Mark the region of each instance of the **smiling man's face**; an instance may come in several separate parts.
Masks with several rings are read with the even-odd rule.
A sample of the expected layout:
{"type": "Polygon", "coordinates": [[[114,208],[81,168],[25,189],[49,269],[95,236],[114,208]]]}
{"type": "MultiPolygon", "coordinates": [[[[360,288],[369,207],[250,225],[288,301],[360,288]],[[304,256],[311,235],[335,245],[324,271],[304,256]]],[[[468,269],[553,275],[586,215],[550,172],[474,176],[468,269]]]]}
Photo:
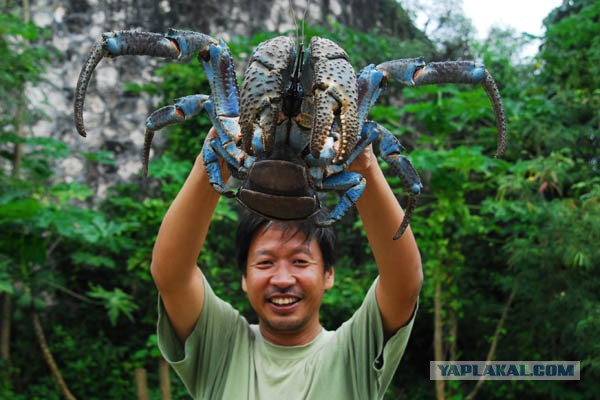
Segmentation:
{"type": "Polygon", "coordinates": [[[261,332],[266,339],[275,344],[284,345],[301,345],[309,342],[317,336],[322,329],[319,320],[319,310],[324,292],[333,286],[334,278],[333,267],[324,273],[324,263],[321,251],[316,240],[306,241],[302,233],[291,229],[284,231],[280,225],[272,223],[266,231],[260,228],[255,235],[249,249],[246,273],[242,278],[242,286],[252,306],[258,315],[261,332]]]}

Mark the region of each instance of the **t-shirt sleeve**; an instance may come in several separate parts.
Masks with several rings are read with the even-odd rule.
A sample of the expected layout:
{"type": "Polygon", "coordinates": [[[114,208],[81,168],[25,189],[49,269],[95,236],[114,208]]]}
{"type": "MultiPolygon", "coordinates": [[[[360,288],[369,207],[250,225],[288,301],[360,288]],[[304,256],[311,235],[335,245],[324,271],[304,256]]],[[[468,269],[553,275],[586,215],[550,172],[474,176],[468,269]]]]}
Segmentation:
{"type": "Polygon", "coordinates": [[[383,324],[375,295],[378,277],[369,289],[362,304],[352,317],[338,329],[337,334],[342,348],[346,349],[346,360],[357,386],[370,395],[375,395],[378,399],[382,396],[389,385],[405,351],[412,328],[417,310],[415,309],[409,322],[394,333],[389,339],[385,342],[383,324]]]}
{"type": "Polygon", "coordinates": [[[226,376],[226,372],[230,365],[234,339],[242,330],[248,330],[248,325],[245,319],[233,307],[216,296],[209,284],[204,277],[205,295],[203,308],[196,325],[190,335],[182,345],[175,333],[159,295],[157,332],[159,348],[163,356],[180,377],[189,392],[196,398],[215,398],[216,393],[210,393],[223,387],[221,380],[226,376]]]}

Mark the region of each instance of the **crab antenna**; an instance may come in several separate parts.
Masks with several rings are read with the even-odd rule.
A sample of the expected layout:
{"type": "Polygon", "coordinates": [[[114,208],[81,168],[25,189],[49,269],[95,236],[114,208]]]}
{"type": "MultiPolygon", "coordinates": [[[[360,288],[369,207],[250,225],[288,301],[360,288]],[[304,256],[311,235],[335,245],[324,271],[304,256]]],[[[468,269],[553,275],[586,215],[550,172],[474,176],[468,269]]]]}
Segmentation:
{"type": "Polygon", "coordinates": [[[289,4],[291,15],[295,25],[296,31],[296,43],[298,43],[299,31],[299,29],[295,13],[295,9],[292,0],[289,0],[288,2],[289,4]]]}
{"type": "Polygon", "coordinates": [[[305,37],[304,29],[305,27],[305,22],[308,9],[310,8],[311,0],[307,0],[307,4],[302,17],[302,30],[301,34],[302,40],[302,44],[304,43],[305,37]]]}
{"type": "Polygon", "coordinates": [[[304,54],[304,44],[302,41],[298,46],[298,53],[296,61],[296,64],[293,76],[293,80],[294,78],[296,82],[299,82],[300,78],[300,72],[302,67],[304,54]]]}

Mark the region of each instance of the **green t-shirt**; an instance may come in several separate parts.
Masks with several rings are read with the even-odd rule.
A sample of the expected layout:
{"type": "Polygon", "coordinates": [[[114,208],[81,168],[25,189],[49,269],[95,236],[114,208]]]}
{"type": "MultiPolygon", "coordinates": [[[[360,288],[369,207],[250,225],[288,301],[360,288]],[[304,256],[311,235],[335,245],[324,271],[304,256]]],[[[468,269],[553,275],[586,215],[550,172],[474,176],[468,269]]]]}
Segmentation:
{"type": "Polygon", "coordinates": [[[205,300],[201,316],[183,347],[174,332],[161,302],[159,300],[158,341],[161,352],[183,381],[189,392],[196,399],[217,399],[232,400],[251,399],[278,400],[309,399],[343,400],[356,399],[362,400],[382,398],[404,353],[414,320],[414,315],[409,323],[397,331],[385,344],[382,323],[375,296],[376,280],[369,290],[361,306],[350,319],[334,331],[323,330],[310,344],[288,347],[271,344],[262,337],[257,325],[251,325],[230,305],[217,297],[205,279],[205,300]]]}

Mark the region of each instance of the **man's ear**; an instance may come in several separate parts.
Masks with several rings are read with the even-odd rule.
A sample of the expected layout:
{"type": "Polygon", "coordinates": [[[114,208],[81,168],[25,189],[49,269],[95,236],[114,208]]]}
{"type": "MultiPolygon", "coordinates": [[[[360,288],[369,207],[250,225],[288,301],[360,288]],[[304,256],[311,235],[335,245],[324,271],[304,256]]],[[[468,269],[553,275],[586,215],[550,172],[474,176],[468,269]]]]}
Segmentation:
{"type": "Polygon", "coordinates": [[[334,284],[335,279],[335,275],[334,268],[332,265],[325,273],[325,290],[328,290],[332,288],[334,284]]]}
{"type": "Polygon", "coordinates": [[[242,274],[242,290],[246,293],[247,293],[247,289],[246,278],[245,274],[242,274]]]}

